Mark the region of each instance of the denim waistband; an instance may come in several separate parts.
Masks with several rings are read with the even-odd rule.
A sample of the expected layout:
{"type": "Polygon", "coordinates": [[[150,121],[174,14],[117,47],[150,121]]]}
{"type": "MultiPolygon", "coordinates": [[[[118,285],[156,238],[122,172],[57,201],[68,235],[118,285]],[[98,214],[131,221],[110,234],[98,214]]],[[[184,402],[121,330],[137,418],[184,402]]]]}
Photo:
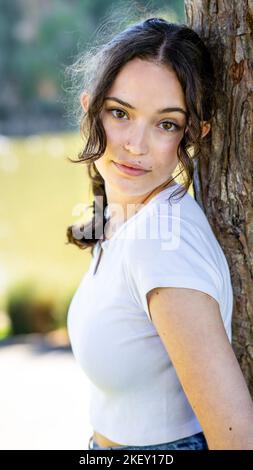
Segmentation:
{"type": "Polygon", "coordinates": [[[154,449],[161,450],[208,450],[207,442],[202,431],[198,433],[184,438],[182,438],[177,440],[164,443],[160,443],[152,445],[142,446],[123,446],[107,447],[103,447],[99,446],[97,442],[94,439],[92,435],[89,440],[88,447],[91,450],[150,450],[154,449]]]}

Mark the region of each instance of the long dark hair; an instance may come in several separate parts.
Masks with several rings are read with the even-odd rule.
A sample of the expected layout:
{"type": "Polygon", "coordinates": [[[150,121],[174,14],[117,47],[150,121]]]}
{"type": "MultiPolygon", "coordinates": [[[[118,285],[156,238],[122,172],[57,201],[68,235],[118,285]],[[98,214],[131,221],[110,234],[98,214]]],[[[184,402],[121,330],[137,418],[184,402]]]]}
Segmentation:
{"type": "MultiPolygon", "coordinates": [[[[88,111],[83,113],[80,123],[80,128],[86,143],[85,148],[78,154],[78,160],[69,159],[74,163],[86,163],[94,197],[93,206],[93,216],[89,222],[78,226],[70,225],[67,229],[67,243],[72,243],[83,249],[89,247],[93,248],[97,241],[102,235],[106,221],[105,210],[107,203],[104,181],[93,162],[101,157],[105,152],[107,144],[106,135],[100,116],[105,96],[122,67],[129,61],[137,57],[146,60],[169,66],[175,72],[184,92],[188,118],[186,123],[188,127],[179,144],[177,151],[180,168],[184,175],[183,185],[170,195],[185,194],[193,180],[194,164],[193,160],[201,153],[210,136],[201,139],[201,121],[211,122],[216,112],[214,70],[209,50],[195,31],[183,24],[171,23],[162,18],[149,18],[132,25],[115,35],[109,42],[105,44],[95,53],[86,54],[86,61],[78,58],[77,68],[84,70],[88,78],[90,99],[88,111]],[[188,148],[193,148],[193,156],[188,152],[188,148]]],[[[175,177],[161,185],[161,190],[170,184],[175,177]]]]}

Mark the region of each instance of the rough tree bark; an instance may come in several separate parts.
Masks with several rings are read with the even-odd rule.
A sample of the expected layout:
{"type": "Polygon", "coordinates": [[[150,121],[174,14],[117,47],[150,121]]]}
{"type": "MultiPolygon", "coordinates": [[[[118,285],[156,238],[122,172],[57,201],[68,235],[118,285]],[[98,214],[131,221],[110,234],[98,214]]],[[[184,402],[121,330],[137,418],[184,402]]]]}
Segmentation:
{"type": "Polygon", "coordinates": [[[233,325],[233,347],[253,397],[253,138],[253,0],[185,0],[186,23],[199,34],[211,51],[217,75],[220,90],[218,98],[219,110],[213,125],[211,139],[207,152],[201,156],[195,170],[194,184],[195,198],[203,208],[214,231],[224,251],[230,267],[234,296],[233,325]]]}

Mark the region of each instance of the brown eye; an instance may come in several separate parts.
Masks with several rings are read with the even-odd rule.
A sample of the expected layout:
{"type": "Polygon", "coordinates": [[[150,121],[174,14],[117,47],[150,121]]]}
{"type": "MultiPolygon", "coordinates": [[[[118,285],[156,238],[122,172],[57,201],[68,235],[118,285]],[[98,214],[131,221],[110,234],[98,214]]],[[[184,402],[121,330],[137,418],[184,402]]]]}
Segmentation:
{"type": "Polygon", "coordinates": [[[169,125],[170,127],[166,129],[166,128],[163,129],[169,132],[174,132],[178,130],[179,128],[180,127],[176,124],[170,121],[165,121],[160,124],[162,125],[169,125]]]}
{"type": "Polygon", "coordinates": [[[113,115],[113,117],[120,119],[122,119],[122,117],[125,117],[123,116],[127,114],[122,110],[116,108],[112,108],[107,110],[113,115]]]}

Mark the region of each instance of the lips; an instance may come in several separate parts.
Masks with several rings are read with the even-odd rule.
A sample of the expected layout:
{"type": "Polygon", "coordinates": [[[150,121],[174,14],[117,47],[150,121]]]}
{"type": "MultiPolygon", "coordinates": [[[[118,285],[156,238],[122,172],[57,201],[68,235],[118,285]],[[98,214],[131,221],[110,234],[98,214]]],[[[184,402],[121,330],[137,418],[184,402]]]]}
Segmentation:
{"type": "Polygon", "coordinates": [[[123,166],[127,166],[127,167],[136,169],[148,171],[144,169],[146,168],[144,168],[138,165],[126,162],[122,163],[124,162],[115,162],[113,163],[117,163],[122,166],[123,164],[123,166]]]}
{"type": "Polygon", "coordinates": [[[146,174],[150,171],[148,170],[146,170],[140,167],[136,167],[136,164],[135,167],[127,166],[130,164],[120,164],[113,161],[113,163],[117,168],[119,171],[125,174],[132,176],[138,176],[146,174]]]}

